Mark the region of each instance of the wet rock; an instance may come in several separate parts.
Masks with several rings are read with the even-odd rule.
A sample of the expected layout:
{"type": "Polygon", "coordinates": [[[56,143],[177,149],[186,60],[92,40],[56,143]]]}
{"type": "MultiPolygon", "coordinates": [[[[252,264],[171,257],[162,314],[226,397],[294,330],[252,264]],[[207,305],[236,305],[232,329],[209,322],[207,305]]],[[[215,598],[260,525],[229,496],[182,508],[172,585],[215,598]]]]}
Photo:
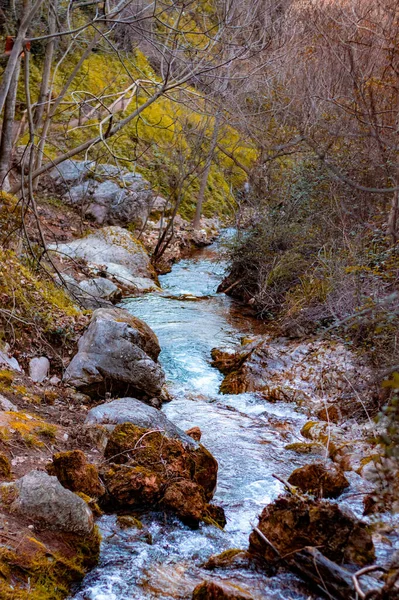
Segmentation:
{"type": "Polygon", "coordinates": [[[193,524],[209,515],[207,504],[213,495],[217,477],[217,461],[202,445],[196,445],[191,439],[189,444],[185,444],[179,439],[171,439],[161,432],[137,427],[129,422],[116,426],[110,437],[104,452],[106,464],[100,472],[109,493],[108,504],[118,507],[131,506],[142,506],[146,507],[157,506],[160,501],[164,507],[175,512],[184,520],[193,524]]]}
{"type": "Polygon", "coordinates": [[[141,530],[143,529],[143,525],[141,521],[135,517],[134,516],[126,515],[118,515],[117,518],[117,523],[119,527],[123,529],[130,528],[135,528],[141,530]]]}
{"type": "Polygon", "coordinates": [[[163,497],[162,504],[167,508],[178,514],[181,519],[189,524],[195,524],[201,521],[206,511],[206,504],[203,493],[198,485],[191,481],[185,479],[174,482],[167,487],[163,497]]]}
{"type": "MultiPolygon", "coordinates": [[[[351,563],[362,566],[373,563],[375,556],[373,542],[365,524],[359,521],[349,512],[345,512],[337,505],[324,500],[303,499],[296,496],[281,496],[263,510],[259,519],[258,528],[277,550],[283,556],[300,550],[307,546],[317,547],[326,557],[338,563],[351,563]]],[[[250,536],[250,552],[262,557],[268,561],[272,561],[276,558],[276,554],[254,530],[250,536]]]]}
{"type": "Polygon", "coordinates": [[[234,584],[224,581],[219,581],[215,582],[211,581],[205,581],[200,584],[194,589],[192,597],[193,600],[252,600],[252,597],[249,592],[234,584]]]}
{"type": "Polygon", "coordinates": [[[5,479],[10,479],[11,477],[11,464],[9,458],[2,452],[0,452],[0,478],[5,479]]]}
{"type": "Polygon", "coordinates": [[[226,526],[227,522],[224,510],[222,507],[212,504],[208,504],[206,508],[206,516],[204,520],[212,524],[216,524],[218,526],[223,529],[226,526]]]}
{"type": "Polygon", "coordinates": [[[231,348],[222,349],[214,348],[211,350],[212,366],[216,368],[221,372],[226,375],[238,367],[241,360],[245,360],[245,354],[243,358],[239,358],[236,351],[231,348]]]}
{"type": "Polygon", "coordinates": [[[56,477],[52,477],[41,471],[32,471],[13,483],[3,483],[0,487],[1,504],[11,512],[22,516],[31,520],[39,526],[46,528],[72,533],[87,535],[93,531],[93,516],[91,511],[83,500],[75,494],[61,485],[56,477]]]}
{"type": "Polygon", "coordinates": [[[321,420],[321,421],[325,421],[335,423],[339,423],[342,419],[342,414],[338,406],[334,405],[327,405],[322,408],[316,413],[317,418],[321,420]]]}
{"type": "Polygon", "coordinates": [[[143,322],[121,309],[98,309],[93,314],[89,327],[79,341],[78,346],[78,351],[67,368],[64,375],[64,382],[93,397],[99,396],[109,392],[114,395],[130,393],[141,398],[151,398],[160,394],[165,378],[163,370],[156,361],[160,351],[159,343],[153,331],[143,322]]]}
{"type": "Polygon", "coordinates": [[[250,559],[250,555],[246,551],[237,548],[233,548],[216,555],[212,555],[208,560],[203,566],[204,569],[210,570],[228,568],[232,568],[243,567],[247,566],[250,559]]]}
{"type": "Polygon", "coordinates": [[[106,490],[99,478],[97,467],[87,461],[86,457],[80,449],[67,452],[60,452],[53,455],[53,459],[47,470],[50,475],[55,475],[62,485],[66,488],[74,492],[80,492],[92,498],[97,498],[103,496],[106,490]]]}
{"type": "Polygon", "coordinates": [[[37,383],[41,383],[45,380],[48,375],[50,368],[50,363],[47,357],[36,357],[32,359],[29,363],[29,371],[30,377],[33,381],[37,383]]]}
{"type": "Polygon", "coordinates": [[[337,466],[322,462],[316,462],[299,468],[293,471],[288,480],[290,484],[298,488],[304,492],[309,493],[320,498],[336,498],[350,485],[344,474],[337,466]]]}
{"type": "Polygon", "coordinates": [[[107,426],[107,429],[111,431],[117,424],[131,423],[139,427],[154,430],[159,430],[167,436],[173,439],[178,439],[186,444],[197,447],[192,438],[181,430],[172,422],[167,418],[163,412],[134,398],[122,398],[103,404],[99,405],[91,409],[88,413],[85,422],[88,425],[98,424],[107,426]]]}
{"type": "Polygon", "coordinates": [[[285,445],[285,449],[295,452],[299,454],[319,454],[317,455],[325,454],[325,447],[318,443],[312,442],[314,443],[297,442],[285,445]]]}
{"type": "Polygon", "coordinates": [[[201,430],[199,427],[195,426],[186,431],[186,434],[193,439],[198,442],[201,440],[202,434],[201,430]]]}
{"type": "Polygon", "coordinates": [[[67,243],[49,245],[49,249],[57,251],[73,259],[82,259],[91,264],[96,265],[103,270],[107,271],[109,266],[112,270],[120,266],[132,277],[139,277],[152,279],[155,275],[150,263],[150,258],[142,245],[136,240],[132,234],[125,229],[115,226],[109,226],[101,229],[83,238],[74,240],[67,243]]]}
{"type": "Polygon", "coordinates": [[[106,272],[123,288],[130,292],[130,295],[136,296],[145,293],[161,291],[156,282],[148,277],[138,277],[133,275],[129,269],[119,264],[107,263],[106,268],[106,272]]]}

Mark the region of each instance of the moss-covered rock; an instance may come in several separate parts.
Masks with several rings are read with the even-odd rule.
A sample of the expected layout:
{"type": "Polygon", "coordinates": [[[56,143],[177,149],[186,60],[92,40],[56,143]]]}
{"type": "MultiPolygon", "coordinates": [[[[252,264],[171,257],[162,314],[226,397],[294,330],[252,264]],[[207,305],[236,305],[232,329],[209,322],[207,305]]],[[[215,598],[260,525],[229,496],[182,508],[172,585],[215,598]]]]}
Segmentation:
{"type": "Polygon", "coordinates": [[[223,522],[222,516],[212,512],[217,509],[210,508],[208,504],[213,495],[217,478],[217,461],[202,445],[186,444],[181,440],[168,438],[163,432],[138,427],[129,422],[116,426],[109,439],[104,454],[107,462],[100,470],[108,492],[108,496],[104,503],[109,507],[120,508],[131,506],[155,507],[159,505],[176,513],[184,520],[192,525],[208,518],[219,525],[223,522]]]}
{"type": "MultiPolygon", "coordinates": [[[[263,510],[259,519],[258,529],[274,546],[281,556],[298,551],[307,546],[317,547],[325,556],[338,563],[351,563],[363,566],[374,562],[375,555],[373,542],[365,524],[357,520],[352,514],[342,511],[338,505],[324,500],[318,500],[304,499],[293,495],[291,496],[281,496],[263,510]]],[[[257,532],[253,531],[250,537],[250,552],[263,558],[267,561],[272,561],[276,558],[276,554],[257,532]]]]}
{"type": "Polygon", "coordinates": [[[99,478],[97,467],[93,464],[89,464],[84,454],[80,449],[67,452],[60,452],[53,455],[53,461],[47,468],[49,475],[55,475],[64,487],[74,492],[81,492],[93,498],[98,498],[105,494],[105,488],[99,478]]]}
{"type": "Polygon", "coordinates": [[[193,600],[252,600],[252,596],[248,591],[237,585],[227,581],[219,581],[215,582],[211,581],[204,581],[194,589],[192,597],[193,600]]]}
{"type": "Polygon", "coordinates": [[[296,469],[292,472],[288,480],[289,483],[303,491],[320,498],[336,498],[350,485],[344,474],[337,466],[323,462],[315,462],[296,469]]]}

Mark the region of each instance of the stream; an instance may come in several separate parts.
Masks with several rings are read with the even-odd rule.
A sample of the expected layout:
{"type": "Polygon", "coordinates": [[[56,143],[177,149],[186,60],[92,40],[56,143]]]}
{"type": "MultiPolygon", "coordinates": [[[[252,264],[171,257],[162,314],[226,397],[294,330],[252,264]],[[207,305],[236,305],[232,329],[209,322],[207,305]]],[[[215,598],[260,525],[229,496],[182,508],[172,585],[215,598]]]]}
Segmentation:
{"type": "Polygon", "coordinates": [[[204,570],[202,566],[210,556],[231,548],[247,548],[249,534],[261,510],[283,491],[283,485],[273,477],[273,472],[286,479],[295,467],[299,467],[310,459],[285,450],[285,445],[300,440],[299,431],[308,418],[292,404],[267,402],[254,394],[222,395],[218,392],[223,376],[209,364],[211,348],[236,344],[243,336],[262,332],[258,322],[241,314],[239,306],[223,294],[215,293],[225,268],[220,259],[220,241],[175,265],[170,273],[160,277],[163,293],[124,300],[123,307],[146,322],[157,334],[162,349],[160,360],[165,370],[169,388],[174,399],[163,407],[165,415],[184,430],[198,425],[203,433],[201,442],[210,450],[219,462],[218,486],[213,502],[224,508],[228,520],[224,531],[202,523],[198,530],[191,530],[176,518],[158,513],[144,513],[138,516],[152,534],[152,546],[130,529],[119,529],[114,515],[106,515],[99,520],[103,540],[99,565],[88,574],[74,596],[74,600],[120,600],[189,599],[196,585],[205,579],[226,579],[248,590],[254,599],[265,598],[272,600],[301,600],[318,598],[295,575],[287,573],[271,577],[257,571],[236,568],[214,571],[204,570]]]}

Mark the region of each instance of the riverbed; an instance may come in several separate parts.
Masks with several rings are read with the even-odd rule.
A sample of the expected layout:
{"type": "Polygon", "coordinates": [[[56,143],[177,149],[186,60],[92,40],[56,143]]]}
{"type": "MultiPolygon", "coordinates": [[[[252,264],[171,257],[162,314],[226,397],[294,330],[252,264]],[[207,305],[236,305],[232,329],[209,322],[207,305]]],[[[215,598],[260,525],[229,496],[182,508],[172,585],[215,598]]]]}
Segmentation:
{"type": "Polygon", "coordinates": [[[224,508],[228,523],[223,531],[211,525],[201,524],[198,530],[191,530],[176,518],[159,513],[143,513],[138,516],[151,533],[152,544],[132,530],[122,530],[117,526],[115,516],[104,516],[99,520],[103,541],[99,565],[85,578],[73,600],[122,600],[189,599],[196,584],[206,579],[226,579],[249,591],[254,599],[266,598],[270,600],[301,600],[318,598],[294,574],[284,573],[270,578],[256,570],[235,568],[210,572],[202,567],[210,556],[231,548],[246,548],[251,529],[262,509],[283,491],[283,486],[273,475],[285,478],[297,467],[305,463],[307,459],[286,450],[285,446],[300,439],[299,431],[308,417],[293,405],[284,403],[272,404],[253,394],[223,395],[218,392],[223,377],[210,363],[211,348],[237,344],[243,336],[261,333],[259,322],[245,315],[234,301],[216,291],[226,267],[220,258],[220,241],[175,265],[170,273],[160,277],[163,292],[125,300],[122,306],[147,323],[157,334],[162,349],[160,360],[166,372],[168,385],[173,400],[162,407],[165,415],[183,429],[199,426],[202,432],[202,442],[213,454],[219,462],[218,484],[213,502],[224,508]]]}

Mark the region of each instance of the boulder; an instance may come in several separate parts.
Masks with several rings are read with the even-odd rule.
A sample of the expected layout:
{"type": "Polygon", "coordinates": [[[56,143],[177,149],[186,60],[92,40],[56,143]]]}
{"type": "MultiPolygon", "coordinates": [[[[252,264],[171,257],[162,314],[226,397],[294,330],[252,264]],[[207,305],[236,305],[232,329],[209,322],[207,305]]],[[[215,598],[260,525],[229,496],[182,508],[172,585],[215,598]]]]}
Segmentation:
{"type": "Polygon", "coordinates": [[[115,271],[115,265],[123,268],[125,273],[128,273],[132,277],[139,277],[152,279],[155,275],[150,263],[150,259],[144,248],[134,237],[129,231],[120,227],[114,226],[105,227],[83,238],[77,239],[66,243],[54,244],[49,245],[50,250],[57,251],[64,255],[73,259],[82,259],[96,266],[103,271],[107,272],[108,268],[108,264],[112,265],[111,269],[115,271]]]}
{"type": "Polygon", "coordinates": [[[89,535],[93,529],[93,515],[86,503],[77,495],[63,487],[57,479],[41,471],[32,471],[13,483],[3,483],[0,487],[1,504],[10,511],[30,520],[40,527],[84,535],[89,535]]]}
{"type": "Polygon", "coordinates": [[[199,446],[193,441],[192,437],[185,433],[166,417],[163,412],[134,398],[122,398],[97,406],[89,410],[84,424],[91,425],[96,424],[110,426],[113,430],[116,425],[126,423],[131,423],[139,427],[151,430],[159,430],[167,437],[173,439],[178,439],[184,443],[195,448],[199,446]]]}
{"type": "Polygon", "coordinates": [[[80,161],[68,159],[53,168],[49,173],[53,180],[58,184],[71,184],[84,179],[89,175],[95,164],[91,161],[80,161]]]}
{"type": "Polygon", "coordinates": [[[196,587],[193,592],[192,599],[195,600],[252,600],[252,597],[250,593],[239,586],[227,581],[218,581],[217,582],[209,581],[205,581],[198,585],[196,587]]]}
{"type": "Polygon", "coordinates": [[[198,442],[201,440],[202,434],[201,430],[199,427],[195,426],[186,431],[186,434],[196,441],[198,442]]]}
{"type": "Polygon", "coordinates": [[[97,467],[87,461],[86,457],[80,449],[67,452],[61,452],[54,454],[52,462],[47,468],[48,474],[56,476],[60,483],[66,488],[74,492],[80,492],[90,497],[95,498],[103,496],[106,490],[99,478],[97,467]]]}
{"type": "Polygon", "coordinates": [[[298,488],[304,492],[309,493],[320,498],[337,498],[350,485],[342,470],[333,464],[322,462],[316,462],[296,469],[293,471],[288,480],[290,484],[298,488]]]}
{"type": "MultiPolygon", "coordinates": [[[[326,557],[340,564],[345,563],[351,563],[362,566],[373,563],[375,558],[373,541],[366,525],[360,521],[350,512],[345,512],[337,505],[324,500],[303,499],[297,496],[281,496],[263,510],[260,516],[258,528],[262,533],[282,556],[288,555],[309,546],[317,547],[326,557]]],[[[249,551],[261,557],[267,561],[273,561],[277,555],[255,530],[250,535],[250,542],[249,551]]]]}
{"type": "MultiPolygon", "coordinates": [[[[154,197],[150,183],[140,176],[120,170],[112,165],[101,165],[96,169],[96,173],[85,170],[83,165],[76,166],[70,165],[65,169],[67,176],[74,178],[68,180],[64,178],[65,183],[77,183],[67,190],[63,197],[66,202],[78,205],[83,210],[86,217],[90,217],[99,224],[118,225],[125,226],[131,224],[142,226],[153,209],[154,197]]],[[[57,177],[56,182],[61,183],[61,177],[57,177]]]]}
{"type": "Polygon", "coordinates": [[[160,291],[160,287],[151,279],[147,277],[139,277],[133,276],[127,268],[121,265],[112,263],[107,263],[106,270],[107,274],[113,277],[114,280],[124,288],[130,292],[130,295],[139,295],[144,293],[160,291]]]}
{"type": "Polygon", "coordinates": [[[21,372],[22,370],[18,362],[14,357],[10,357],[7,353],[0,350],[0,368],[4,368],[11,369],[16,371],[21,372]]]}
{"type": "Polygon", "coordinates": [[[30,377],[34,382],[38,383],[42,383],[47,377],[49,373],[50,367],[50,363],[47,357],[36,357],[30,360],[29,365],[29,373],[30,377]]]}
{"type": "Polygon", "coordinates": [[[176,513],[186,522],[193,525],[204,519],[215,516],[221,521],[221,515],[216,513],[216,509],[207,504],[213,495],[217,478],[217,461],[203,446],[183,443],[180,439],[172,439],[160,431],[138,427],[129,422],[116,426],[109,438],[104,454],[106,460],[101,471],[109,496],[107,502],[112,508],[135,507],[158,507],[159,505],[176,513]]]}
{"type": "Polygon", "coordinates": [[[131,394],[146,399],[150,399],[160,394],[165,378],[163,370],[160,365],[156,362],[160,351],[159,344],[155,334],[146,324],[122,309],[99,309],[94,312],[88,328],[78,343],[78,351],[67,368],[64,375],[64,382],[93,397],[97,397],[109,392],[115,395],[131,394]]]}

